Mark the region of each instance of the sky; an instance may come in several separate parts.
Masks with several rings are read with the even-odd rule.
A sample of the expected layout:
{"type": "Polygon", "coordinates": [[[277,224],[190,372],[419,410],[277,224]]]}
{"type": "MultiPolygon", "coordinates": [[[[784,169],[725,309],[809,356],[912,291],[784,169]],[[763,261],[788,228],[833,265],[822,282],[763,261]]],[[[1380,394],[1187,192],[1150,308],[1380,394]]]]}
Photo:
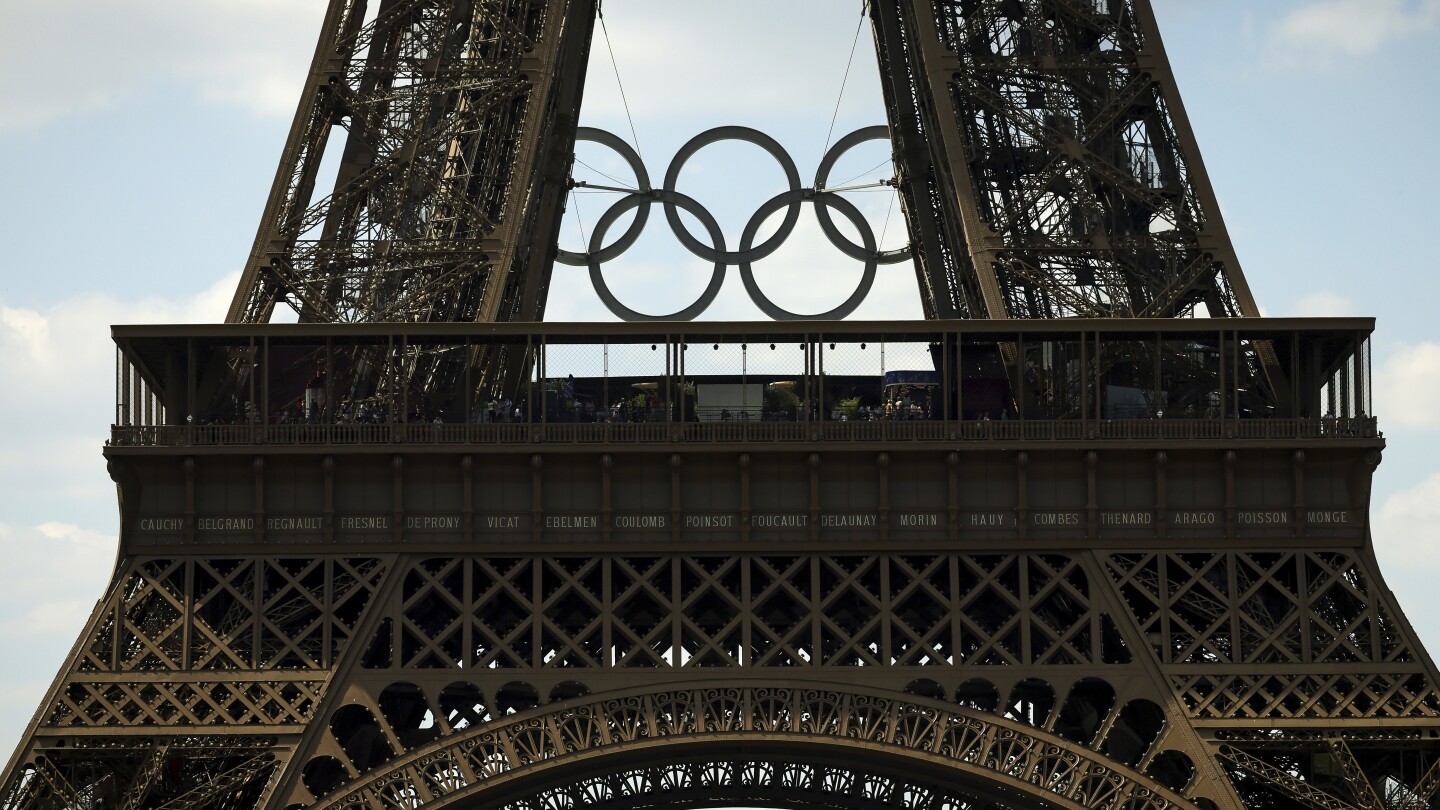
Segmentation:
{"type": "MultiPolygon", "coordinates": [[[[107,580],[115,559],[116,505],[100,451],[114,412],[111,324],[222,321],[273,177],[324,9],[324,0],[0,0],[0,187],[0,651],[0,762],[14,747],[107,580]]],[[[1440,337],[1431,332],[1440,285],[1430,247],[1440,183],[1440,75],[1432,67],[1440,39],[1440,0],[1154,0],[1174,71],[1247,278],[1267,315],[1375,315],[1376,411],[1389,444],[1377,475],[1373,511],[1376,549],[1389,585],[1431,650],[1440,649],[1440,602],[1433,595],[1440,557],[1440,337]]],[[[808,186],[826,145],[858,127],[885,123],[870,36],[857,0],[608,0],[592,54],[581,124],[634,136],[653,178],[660,178],[676,149],[696,134],[720,125],[753,126],[783,144],[808,186]]],[[[774,162],[753,146],[727,143],[708,148],[687,163],[678,186],[714,211],[732,248],[749,214],[784,185],[774,162]]],[[[808,213],[784,248],[755,267],[762,287],[782,305],[810,313],[833,307],[852,290],[860,268],[827,244],[808,213]]],[[[657,215],[634,250],[605,268],[605,277],[626,304],[653,314],[681,308],[703,287],[710,268],[681,252],[657,215]]],[[[881,269],[875,290],[855,318],[908,317],[919,313],[912,274],[900,265],[881,269]]],[[[579,268],[556,267],[549,319],[610,320],[579,268]]],[[[866,190],[851,194],[886,248],[903,246],[903,228],[889,192],[866,190]]],[[[605,194],[584,194],[569,207],[561,245],[578,250],[607,204],[605,194]]],[[[887,177],[885,144],[872,142],[849,155],[831,179],[887,177]]],[[[759,317],[733,273],[705,318],[759,317]]],[[[603,173],[616,174],[616,158],[592,144],[580,144],[580,158],[603,173]]]]}

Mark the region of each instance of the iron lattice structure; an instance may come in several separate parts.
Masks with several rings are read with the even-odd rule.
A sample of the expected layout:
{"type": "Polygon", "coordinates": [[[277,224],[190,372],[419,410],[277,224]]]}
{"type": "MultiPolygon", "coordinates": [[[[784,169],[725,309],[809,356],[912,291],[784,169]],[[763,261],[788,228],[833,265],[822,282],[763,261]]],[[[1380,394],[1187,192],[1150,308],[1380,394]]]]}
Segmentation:
{"type": "Polygon", "coordinates": [[[542,810],[755,804],[801,807],[1418,810],[1440,806],[1440,676],[1380,578],[1369,533],[1370,480],[1383,448],[1368,395],[1370,320],[1257,320],[1246,286],[1193,141],[1147,0],[874,0],[869,5],[926,323],[659,324],[652,329],[540,324],[574,147],[594,0],[332,0],[290,138],[226,326],[117,329],[117,420],[105,452],[121,499],[121,552],[113,580],[35,716],[0,785],[3,810],[484,807],[542,810]],[[853,422],[856,379],[826,368],[826,351],[917,341],[932,367],[873,375],[889,406],[853,422]],[[763,346],[801,349],[793,367],[763,379],[773,418],[705,421],[685,404],[705,385],[744,390],[763,346]],[[647,373],[616,376],[627,402],[577,408],[584,390],[610,390],[613,348],[656,359],[647,373]],[[549,362],[588,339],[604,371],[554,377],[549,362]],[[741,360],[706,377],[686,366],[707,345],[741,360]],[[300,325],[268,324],[281,303],[299,311],[300,325]]]}
{"type": "Polygon", "coordinates": [[[289,304],[306,322],[538,320],[543,308],[570,163],[595,11],[594,1],[540,2],[533,0],[374,0],[335,0],[330,7],[259,231],[227,320],[245,323],[268,323],[277,303],[289,304]],[[339,155],[332,192],[316,198],[325,159],[339,155]]]}
{"type": "Polygon", "coordinates": [[[1259,315],[1229,240],[1148,4],[1123,0],[876,0],[871,9],[900,181],[927,317],[1051,318],[1060,317],[1170,317],[1188,314],[1197,307],[1213,317],[1259,315]]]}

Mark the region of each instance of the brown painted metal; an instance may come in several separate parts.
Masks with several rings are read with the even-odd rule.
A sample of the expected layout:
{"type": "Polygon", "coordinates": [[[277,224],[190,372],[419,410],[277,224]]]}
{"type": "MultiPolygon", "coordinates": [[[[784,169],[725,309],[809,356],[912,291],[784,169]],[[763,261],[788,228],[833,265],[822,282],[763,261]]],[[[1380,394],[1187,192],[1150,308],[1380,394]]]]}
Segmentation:
{"type": "Polygon", "coordinates": [[[906,213],[918,256],[927,317],[1049,318],[1064,317],[1174,317],[1200,308],[1214,317],[1259,315],[1236,257],[1180,98],[1148,0],[878,0],[870,4],[906,213]]]}
{"type": "Polygon", "coordinates": [[[596,4],[580,0],[334,0],[246,272],[224,326],[118,326],[116,420],[105,453],[119,496],[121,531],[116,573],[3,776],[4,810],[205,808],[632,807],[744,805],[959,808],[1426,808],[1440,785],[1440,676],[1381,579],[1370,545],[1370,480],[1384,446],[1369,397],[1371,319],[1175,318],[1256,315],[1183,111],[1147,0],[876,0],[869,4],[927,322],[541,324],[596,4]],[[844,367],[840,346],[920,346],[930,407],[852,421],[856,401],[892,398],[879,373],[844,367]],[[699,418],[698,385],[770,385],[791,398],[766,421],[699,418]],[[333,194],[315,201],[321,159],[337,126],[347,129],[333,194]],[[792,359],[761,374],[748,360],[779,346],[792,359]],[[302,324],[264,325],[279,302],[297,307],[302,324]],[[576,408],[584,387],[601,392],[599,414],[576,408]]]}

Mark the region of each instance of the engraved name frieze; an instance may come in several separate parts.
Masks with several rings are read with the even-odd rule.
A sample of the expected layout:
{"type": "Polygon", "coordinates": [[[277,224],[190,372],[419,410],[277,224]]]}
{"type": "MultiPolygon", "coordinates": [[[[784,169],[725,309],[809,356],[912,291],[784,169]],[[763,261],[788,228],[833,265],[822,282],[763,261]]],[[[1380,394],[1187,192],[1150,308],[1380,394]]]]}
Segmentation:
{"type": "Polygon", "coordinates": [[[739,524],[739,517],[734,514],[687,514],[682,517],[682,524],[684,528],[701,530],[730,529],[736,528],[739,524]]]}
{"type": "Polygon", "coordinates": [[[612,516],[612,527],[619,529],[665,529],[669,527],[668,515],[662,514],[627,514],[612,516]]]}
{"type": "Polygon", "coordinates": [[[821,528],[873,528],[879,526],[879,515],[873,513],[863,514],[842,514],[830,513],[819,515],[818,520],[821,528]]]}
{"type": "Polygon", "coordinates": [[[979,512],[965,515],[961,517],[961,525],[973,528],[1006,528],[1016,526],[1014,514],[1006,512],[979,512]]]}
{"type": "Polygon", "coordinates": [[[914,528],[937,527],[941,525],[941,515],[937,513],[902,513],[894,515],[896,525],[903,528],[914,528]]]}
{"type": "Polygon", "coordinates": [[[196,519],[196,527],[199,532],[253,531],[255,527],[255,521],[253,517],[202,517],[196,519]]]}
{"type": "Polygon", "coordinates": [[[406,530],[425,531],[457,531],[461,528],[462,520],[459,515],[445,515],[412,515],[405,518],[405,526],[406,530]]]}
{"type": "Polygon", "coordinates": [[[379,515],[371,515],[369,516],[342,516],[337,518],[339,529],[349,531],[388,531],[391,527],[389,516],[379,515]]]}
{"type": "Polygon", "coordinates": [[[599,515],[549,515],[544,517],[544,527],[548,529],[575,530],[598,529],[600,520],[599,515]]]}
{"type": "Polygon", "coordinates": [[[1098,513],[1097,520],[1098,524],[1103,527],[1117,527],[1122,528],[1126,527],[1141,528],[1153,525],[1154,519],[1153,513],[1142,511],[1103,511],[1098,513]]]}
{"type": "Polygon", "coordinates": [[[1236,521],[1239,526],[1285,526],[1291,524],[1291,513],[1287,510],[1241,510],[1236,513],[1236,521]]]}
{"type": "Polygon", "coordinates": [[[324,521],[322,516],[275,516],[266,519],[266,531],[284,532],[289,531],[313,531],[322,530],[324,521]]]}
{"type": "Polygon", "coordinates": [[[1032,525],[1042,528],[1057,528],[1078,527],[1084,523],[1082,513],[1070,511],[1048,511],[1032,513],[1030,520],[1032,525]]]}
{"type": "Polygon", "coordinates": [[[1352,513],[1344,510],[1307,510],[1306,515],[1307,524],[1321,526],[1336,526],[1349,525],[1353,522],[1352,513]]]}
{"type": "Polygon", "coordinates": [[[152,517],[148,518],[139,518],[137,526],[138,530],[150,532],[176,532],[183,531],[185,527],[185,519],[181,517],[152,517]]]}
{"type": "Polygon", "coordinates": [[[521,528],[521,515],[485,515],[482,520],[483,529],[494,531],[517,530],[521,528]]]}
{"type": "Polygon", "coordinates": [[[766,513],[764,514],[752,514],[750,518],[750,524],[752,528],[806,528],[809,524],[809,515],[800,513],[766,513]]]}
{"type": "Polygon", "coordinates": [[[1172,527],[1202,527],[1219,525],[1222,520],[1219,512],[1212,510],[1195,511],[1191,510],[1182,510],[1171,513],[1169,522],[1172,527]]]}

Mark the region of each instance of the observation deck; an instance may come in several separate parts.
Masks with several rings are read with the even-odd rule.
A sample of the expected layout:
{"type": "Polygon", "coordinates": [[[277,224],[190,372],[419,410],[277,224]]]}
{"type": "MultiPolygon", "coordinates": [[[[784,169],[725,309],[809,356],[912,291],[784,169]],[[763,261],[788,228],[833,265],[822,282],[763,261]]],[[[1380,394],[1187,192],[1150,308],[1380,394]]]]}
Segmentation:
{"type": "Polygon", "coordinates": [[[871,548],[897,541],[910,548],[1006,548],[1021,540],[1061,548],[1251,545],[1358,548],[1368,537],[1370,478],[1384,444],[1371,411],[1370,319],[1007,321],[823,323],[230,325],[117,327],[117,420],[105,452],[121,492],[124,547],[179,554],[188,548],[302,546],[459,552],[470,548],[706,548],[723,555],[751,548],[871,548]]]}
{"type": "Polygon", "coordinates": [[[408,452],[471,450],[524,452],[603,447],[611,449],[722,446],[966,445],[1136,443],[1183,446],[1264,443],[1382,444],[1371,404],[1370,341],[1373,319],[1130,320],[608,324],[589,323],[117,326],[117,399],[110,454],[189,448],[189,452],[356,450],[401,446],[408,452]],[[513,370],[508,386],[494,382],[493,366],[502,355],[513,370]]]}

